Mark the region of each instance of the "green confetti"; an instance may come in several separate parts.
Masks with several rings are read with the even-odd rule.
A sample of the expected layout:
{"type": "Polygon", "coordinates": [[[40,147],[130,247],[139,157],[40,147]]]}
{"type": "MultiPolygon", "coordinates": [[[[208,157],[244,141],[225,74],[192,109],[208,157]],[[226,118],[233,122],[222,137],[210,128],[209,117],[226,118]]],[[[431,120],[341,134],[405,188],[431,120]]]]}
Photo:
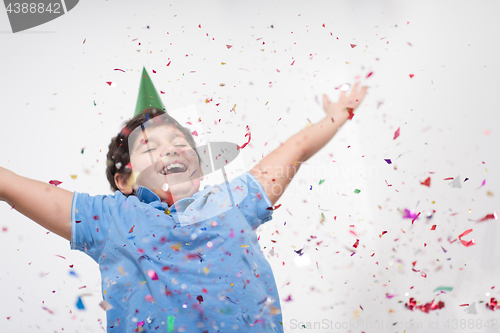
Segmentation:
{"type": "Polygon", "coordinates": [[[94,100],[93,103],[94,101],[94,106],[96,106],[96,104],[94,100]]]}
{"type": "Polygon", "coordinates": [[[355,189],[354,192],[355,194],[359,194],[361,191],[359,189],[355,189]]]}
{"type": "Polygon", "coordinates": [[[174,325],[175,317],[169,315],[167,319],[168,322],[167,325],[168,332],[172,332],[174,329],[174,325]]]}
{"type": "Polygon", "coordinates": [[[453,287],[439,286],[441,287],[437,287],[434,291],[434,292],[439,291],[447,291],[451,292],[453,289],[453,287]]]}
{"type": "Polygon", "coordinates": [[[320,185],[326,180],[320,180],[319,185],[320,185]]]}

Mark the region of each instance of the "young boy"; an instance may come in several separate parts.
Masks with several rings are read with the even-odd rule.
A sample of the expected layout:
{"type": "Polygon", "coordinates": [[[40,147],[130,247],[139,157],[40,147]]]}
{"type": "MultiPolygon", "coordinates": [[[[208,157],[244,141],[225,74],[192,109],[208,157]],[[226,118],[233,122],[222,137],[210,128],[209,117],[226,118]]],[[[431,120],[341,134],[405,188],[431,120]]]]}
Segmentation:
{"type": "Polygon", "coordinates": [[[72,192],[38,181],[26,178],[0,167],[0,199],[40,225],[70,241],[71,248],[85,252],[97,262],[101,271],[103,299],[107,307],[107,332],[283,332],[279,297],[271,268],[262,253],[254,229],[272,218],[273,208],[301,165],[330,141],[339,128],[350,118],[365,96],[367,87],[359,89],[356,82],[349,96],[342,90],[338,103],[332,103],[323,95],[324,119],[294,135],[250,170],[227,184],[199,189],[199,179],[202,175],[202,161],[189,131],[157,108],[150,108],[135,116],[113,140],[109,147],[107,177],[115,194],[92,196],[84,193],[72,192]],[[28,199],[25,194],[27,187],[34,195],[28,199]],[[229,207],[220,213],[222,206],[229,207]]]}

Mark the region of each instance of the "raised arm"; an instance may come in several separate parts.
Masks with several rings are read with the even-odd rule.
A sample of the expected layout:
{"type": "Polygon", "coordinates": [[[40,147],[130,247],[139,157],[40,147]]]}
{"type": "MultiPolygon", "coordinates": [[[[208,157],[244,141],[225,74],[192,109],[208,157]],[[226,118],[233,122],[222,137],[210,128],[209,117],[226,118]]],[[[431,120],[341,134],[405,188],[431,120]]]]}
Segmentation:
{"type": "Polygon", "coordinates": [[[348,119],[352,118],[353,112],[361,103],[367,91],[367,87],[363,87],[358,90],[359,83],[356,83],[348,97],[344,91],[341,92],[338,103],[331,103],[326,95],[323,96],[323,107],[326,113],[326,117],[319,122],[302,130],[290,138],[284,143],[260,161],[250,172],[259,180],[272,203],[274,205],[282,195],[301,165],[322,148],[331,140],[338,130],[348,119]]]}
{"type": "Polygon", "coordinates": [[[0,201],[5,201],[11,206],[19,212],[50,231],[68,240],[71,240],[71,208],[73,196],[73,192],[68,191],[43,182],[20,176],[11,171],[4,168],[0,167],[0,201]]]}

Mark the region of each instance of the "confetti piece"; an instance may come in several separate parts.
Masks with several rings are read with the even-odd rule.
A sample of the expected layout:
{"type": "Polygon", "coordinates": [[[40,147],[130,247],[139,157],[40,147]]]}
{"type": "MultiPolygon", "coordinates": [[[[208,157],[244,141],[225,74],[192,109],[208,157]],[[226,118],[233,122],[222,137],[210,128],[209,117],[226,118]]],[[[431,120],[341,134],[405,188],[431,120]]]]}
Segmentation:
{"type": "Polygon", "coordinates": [[[424,305],[416,305],[417,301],[413,298],[410,298],[409,302],[405,304],[405,308],[409,308],[412,312],[415,307],[423,312],[428,313],[430,312],[428,311],[440,309],[444,307],[444,302],[440,301],[437,303],[434,302],[434,300],[424,305]]]}
{"type": "Polygon", "coordinates": [[[410,219],[414,219],[418,218],[418,214],[417,214],[414,212],[408,209],[405,209],[404,211],[403,218],[407,219],[412,218],[410,219]]]}
{"type": "Polygon", "coordinates": [[[67,259],[66,258],[60,255],[54,255],[63,259],[67,259]]]}
{"type": "Polygon", "coordinates": [[[102,300],[99,304],[103,310],[107,311],[113,309],[113,307],[109,302],[102,300]]]}
{"type": "Polygon", "coordinates": [[[195,136],[198,136],[198,134],[196,130],[194,130],[191,134],[195,136]]]}
{"type": "Polygon", "coordinates": [[[244,248],[249,247],[249,245],[244,245],[246,244],[242,245],[239,247],[244,248]]]}
{"type": "Polygon", "coordinates": [[[87,39],[84,39],[83,44],[85,44],[86,40],[87,39]]]}
{"type": "Polygon", "coordinates": [[[77,177],[77,175],[71,175],[69,176],[73,179],[76,179],[77,177]]]}
{"type": "Polygon", "coordinates": [[[369,74],[365,77],[368,78],[373,75],[373,72],[372,72],[368,73],[369,74]]]}
{"type": "Polygon", "coordinates": [[[125,72],[124,70],[120,69],[113,69],[116,71],[120,71],[125,72]]]}
{"type": "Polygon", "coordinates": [[[227,49],[233,48],[232,47],[232,45],[226,45],[227,49]]]}
{"type": "Polygon", "coordinates": [[[446,252],[448,251],[441,246],[442,249],[444,253],[448,253],[446,252]]]}
{"type": "Polygon", "coordinates": [[[355,189],[354,192],[355,194],[359,194],[361,191],[359,189],[355,189]]]}
{"type": "Polygon", "coordinates": [[[82,301],[80,297],[79,296],[76,304],[76,305],[78,309],[82,310],[86,309],[85,308],[82,301]]]}
{"type": "Polygon", "coordinates": [[[83,154],[85,149],[85,147],[81,149],[81,154],[83,154]]]}
{"type": "Polygon", "coordinates": [[[395,131],[393,140],[394,140],[399,137],[400,133],[400,128],[399,128],[395,131]]]}
{"type": "Polygon", "coordinates": [[[49,184],[56,186],[60,185],[61,184],[63,183],[61,182],[56,180],[52,180],[48,182],[50,183],[49,184]]]}
{"type": "Polygon", "coordinates": [[[354,248],[357,248],[359,244],[359,239],[356,239],[356,241],[353,245],[354,248]]]}
{"type": "Polygon", "coordinates": [[[324,183],[325,180],[320,180],[319,184],[320,186],[323,182],[324,183]]]}
{"type": "Polygon", "coordinates": [[[150,269],[148,272],[149,277],[153,280],[155,281],[158,280],[158,277],[156,273],[153,269],[150,269]]]}
{"type": "Polygon", "coordinates": [[[458,238],[465,247],[469,247],[473,245],[475,245],[474,240],[473,238],[471,241],[467,241],[460,239],[463,237],[467,235],[473,231],[473,229],[468,229],[458,236],[458,238]]]}
{"type": "Polygon", "coordinates": [[[414,74],[409,74],[409,77],[412,78],[414,77],[414,74]]]}
{"type": "Polygon", "coordinates": [[[481,187],[480,185],[476,190],[482,187],[486,184],[486,180],[483,180],[482,185],[481,183],[481,187]]]}
{"type": "Polygon", "coordinates": [[[436,225],[433,225],[430,230],[436,230],[436,225]]]}
{"type": "Polygon", "coordinates": [[[110,87],[112,84],[112,82],[106,82],[110,87]]]}
{"type": "Polygon", "coordinates": [[[353,113],[354,109],[352,108],[346,107],[345,109],[349,114],[348,120],[352,120],[352,119],[354,116],[354,111],[353,113]]]}
{"type": "Polygon", "coordinates": [[[293,60],[293,63],[292,61],[291,66],[293,66],[295,62],[295,60],[293,60]]]}
{"type": "Polygon", "coordinates": [[[210,271],[207,267],[203,267],[203,272],[204,270],[205,275],[208,275],[210,271]]]}
{"type": "Polygon", "coordinates": [[[493,311],[496,309],[494,308],[500,309],[500,305],[499,307],[498,302],[495,298],[491,298],[489,304],[486,304],[486,307],[493,311]]]}
{"type": "Polygon", "coordinates": [[[497,220],[498,218],[498,217],[496,212],[491,213],[493,214],[487,214],[486,216],[476,222],[481,222],[485,221],[489,219],[493,219],[497,220]]]}
{"type": "Polygon", "coordinates": [[[281,208],[281,204],[274,206],[274,208],[272,207],[267,207],[266,210],[275,210],[279,208],[280,206],[281,208]]]}
{"type": "Polygon", "coordinates": [[[351,48],[355,48],[356,46],[356,44],[350,44],[351,48]]]}
{"type": "Polygon", "coordinates": [[[145,296],[145,299],[150,302],[153,303],[154,301],[153,302],[153,297],[149,294],[145,296]]]}
{"type": "Polygon", "coordinates": [[[441,287],[437,287],[433,292],[440,291],[447,291],[451,292],[453,289],[453,287],[439,286],[441,287]]]}
{"type": "Polygon", "coordinates": [[[421,185],[424,185],[430,187],[431,179],[429,176],[424,182],[421,182],[421,185]]]}
{"type": "Polygon", "coordinates": [[[170,66],[171,62],[170,60],[166,66],[170,66]]]}
{"type": "Polygon", "coordinates": [[[175,317],[170,315],[167,318],[167,328],[168,332],[172,332],[174,329],[174,327],[175,317]]]}
{"type": "Polygon", "coordinates": [[[249,136],[247,137],[249,137],[247,142],[242,145],[241,148],[238,144],[237,146],[237,150],[242,149],[246,147],[249,142],[250,144],[251,137],[251,133],[249,132],[245,134],[245,137],[249,136]]]}
{"type": "Polygon", "coordinates": [[[132,233],[134,229],[135,225],[133,225],[129,231],[129,233],[132,233]]]}
{"type": "Polygon", "coordinates": [[[203,302],[204,300],[202,295],[198,295],[196,299],[197,299],[199,303],[203,302]]]}
{"type": "Polygon", "coordinates": [[[391,159],[384,159],[384,161],[388,164],[392,164],[392,163],[391,159]]]}

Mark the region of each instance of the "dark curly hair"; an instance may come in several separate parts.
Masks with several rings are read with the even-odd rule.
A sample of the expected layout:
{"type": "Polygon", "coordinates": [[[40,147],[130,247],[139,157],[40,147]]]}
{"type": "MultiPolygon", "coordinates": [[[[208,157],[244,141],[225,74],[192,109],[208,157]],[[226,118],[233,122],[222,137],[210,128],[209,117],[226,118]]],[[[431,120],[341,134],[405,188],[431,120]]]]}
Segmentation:
{"type": "MultiPolygon", "coordinates": [[[[125,175],[128,179],[132,173],[132,170],[126,167],[130,163],[129,148],[129,136],[135,128],[142,125],[150,119],[163,115],[163,117],[159,118],[162,121],[155,121],[150,124],[148,122],[148,129],[162,125],[172,125],[182,132],[190,146],[194,149],[198,156],[199,161],[200,157],[196,149],[194,140],[189,130],[181,125],[164,111],[154,107],[145,109],[145,110],[131,119],[123,123],[121,132],[117,136],[112,138],[108,147],[106,176],[110,184],[110,187],[113,192],[119,190],[115,182],[114,178],[117,173],[125,175]]],[[[131,138],[134,143],[137,135],[135,132],[131,138]]],[[[135,195],[135,190],[131,195],[135,195]]]]}

